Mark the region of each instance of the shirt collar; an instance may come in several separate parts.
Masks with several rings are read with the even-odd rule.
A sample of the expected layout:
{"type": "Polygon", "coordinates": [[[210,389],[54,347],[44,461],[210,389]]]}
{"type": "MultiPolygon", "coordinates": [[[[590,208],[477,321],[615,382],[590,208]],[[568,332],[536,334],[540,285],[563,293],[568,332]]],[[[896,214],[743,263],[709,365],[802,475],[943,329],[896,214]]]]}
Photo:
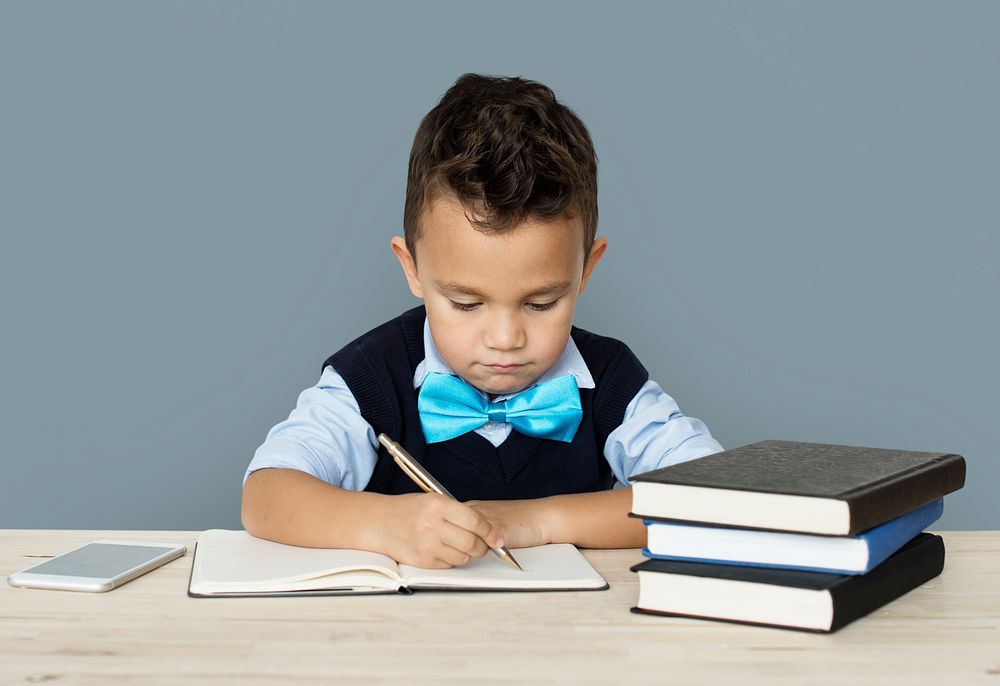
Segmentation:
{"type": "MultiPolygon", "coordinates": [[[[576,381],[578,388],[594,388],[595,384],[591,374],[581,354],[572,337],[570,337],[561,355],[554,365],[534,382],[532,387],[553,379],[568,375],[573,376],[576,381]]],[[[428,321],[425,316],[423,332],[423,337],[425,357],[418,365],[414,375],[413,384],[415,389],[419,387],[430,372],[436,372],[452,375],[457,375],[440,356],[434,344],[428,321]]],[[[514,393],[496,397],[497,401],[508,399],[518,393],[514,393]]]]}

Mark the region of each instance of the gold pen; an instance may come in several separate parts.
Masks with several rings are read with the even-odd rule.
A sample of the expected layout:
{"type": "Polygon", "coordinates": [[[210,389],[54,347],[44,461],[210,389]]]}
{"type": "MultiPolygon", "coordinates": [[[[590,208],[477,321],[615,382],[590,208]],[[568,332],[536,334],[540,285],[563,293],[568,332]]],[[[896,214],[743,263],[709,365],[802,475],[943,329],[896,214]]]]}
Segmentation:
{"type": "MultiPolygon", "coordinates": [[[[405,474],[413,480],[422,490],[443,495],[456,500],[448,491],[411,456],[405,450],[401,445],[382,432],[378,437],[379,442],[384,446],[405,474]]],[[[496,555],[520,571],[524,570],[504,545],[497,548],[490,548],[496,555]]]]}

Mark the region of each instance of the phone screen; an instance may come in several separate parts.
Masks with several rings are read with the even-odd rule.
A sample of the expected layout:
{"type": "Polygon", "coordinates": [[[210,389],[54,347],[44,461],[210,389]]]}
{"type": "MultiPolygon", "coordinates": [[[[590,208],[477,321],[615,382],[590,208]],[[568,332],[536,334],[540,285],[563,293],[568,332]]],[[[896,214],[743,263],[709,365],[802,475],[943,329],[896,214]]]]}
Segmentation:
{"type": "Polygon", "coordinates": [[[105,579],[114,577],[170,551],[169,547],[138,546],[101,543],[90,543],[80,548],[58,556],[30,569],[31,574],[44,574],[81,577],[89,577],[105,579]]]}

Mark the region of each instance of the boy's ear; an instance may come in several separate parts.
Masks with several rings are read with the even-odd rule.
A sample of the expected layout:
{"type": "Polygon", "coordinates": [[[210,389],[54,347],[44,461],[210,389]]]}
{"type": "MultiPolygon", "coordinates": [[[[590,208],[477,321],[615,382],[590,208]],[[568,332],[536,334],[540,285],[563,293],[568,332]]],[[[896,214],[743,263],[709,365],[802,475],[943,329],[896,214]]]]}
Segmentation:
{"type": "Polygon", "coordinates": [[[592,245],[590,253],[587,257],[581,282],[579,293],[582,294],[584,291],[590,276],[593,270],[603,255],[607,247],[607,239],[603,237],[597,237],[592,245]]]}
{"type": "Polygon", "coordinates": [[[417,268],[413,257],[407,247],[404,238],[398,236],[394,236],[391,242],[391,247],[402,267],[412,294],[419,299],[423,299],[424,295],[417,274],[417,268]]]}

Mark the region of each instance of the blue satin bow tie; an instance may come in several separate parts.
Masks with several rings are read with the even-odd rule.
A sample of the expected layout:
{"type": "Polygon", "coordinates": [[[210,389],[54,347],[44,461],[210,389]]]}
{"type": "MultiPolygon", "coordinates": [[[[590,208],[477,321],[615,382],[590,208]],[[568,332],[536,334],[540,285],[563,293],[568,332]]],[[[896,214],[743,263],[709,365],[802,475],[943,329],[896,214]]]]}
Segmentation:
{"type": "Polygon", "coordinates": [[[499,423],[508,422],[518,431],[524,434],[566,442],[572,441],[582,417],[582,411],[578,386],[574,377],[569,375],[545,382],[503,401],[489,402],[475,389],[459,377],[430,371],[424,380],[418,398],[418,409],[426,443],[433,443],[445,441],[473,430],[490,421],[499,423]]]}

